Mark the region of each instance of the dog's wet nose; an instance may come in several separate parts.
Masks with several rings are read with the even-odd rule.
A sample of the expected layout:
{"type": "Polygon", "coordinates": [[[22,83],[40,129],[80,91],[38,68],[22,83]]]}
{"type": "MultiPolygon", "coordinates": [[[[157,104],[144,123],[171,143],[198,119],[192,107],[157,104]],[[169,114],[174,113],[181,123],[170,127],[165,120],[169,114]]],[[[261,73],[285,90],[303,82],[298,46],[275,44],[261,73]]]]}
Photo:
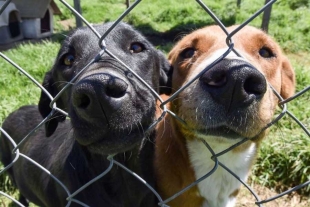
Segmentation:
{"type": "Polygon", "coordinates": [[[261,99],[265,93],[267,89],[267,85],[265,77],[256,69],[248,63],[242,60],[236,59],[224,59],[204,73],[200,78],[200,80],[203,84],[212,97],[216,102],[225,106],[229,110],[233,108],[237,108],[251,103],[255,100],[261,99]]]}
{"type": "Polygon", "coordinates": [[[72,99],[73,106],[77,112],[85,118],[90,117],[98,117],[102,112],[105,116],[117,109],[121,104],[124,100],[124,98],[129,89],[128,84],[123,80],[121,78],[115,77],[109,74],[95,74],[84,78],[76,84],[73,90],[73,94],[72,99]]]}
{"type": "Polygon", "coordinates": [[[112,78],[114,79],[109,79],[108,83],[106,85],[105,91],[106,95],[112,98],[120,98],[125,95],[126,92],[128,87],[128,84],[121,79],[117,78],[112,78]]]}

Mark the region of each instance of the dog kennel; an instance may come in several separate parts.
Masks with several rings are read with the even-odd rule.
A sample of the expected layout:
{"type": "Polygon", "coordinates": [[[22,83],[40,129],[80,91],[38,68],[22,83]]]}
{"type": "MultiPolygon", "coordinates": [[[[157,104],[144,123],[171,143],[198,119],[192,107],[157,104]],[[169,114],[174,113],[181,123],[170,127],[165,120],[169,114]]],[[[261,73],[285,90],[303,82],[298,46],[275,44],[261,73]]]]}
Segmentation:
{"type": "MultiPolygon", "coordinates": [[[[14,3],[9,3],[9,4],[0,16],[0,44],[6,44],[14,42],[23,39],[23,35],[22,31],[21,20],[20,14],[16,7],[14,3]]],[[[0,8],[5,3],[4,1],[0,1],[0,8]]]]}
{"type": "Polygon", "coordinates": [[[22,27],[23,33],[25,38],[41,38],[50,36],[53,32],[53,13],[51,8],[49,7],[42,18],[23,18],[22,27]]]}
{"type": "Polygon", "coordinates": [[[25,38],[41,38],[50,36],[53,32],[53,14],[59,14],[61,13],[59,9],[53,0],[12,0],[15,4],[17,8],[20,11],[20,15],[22,19],[22,26],[23,34],[25,38]]]}

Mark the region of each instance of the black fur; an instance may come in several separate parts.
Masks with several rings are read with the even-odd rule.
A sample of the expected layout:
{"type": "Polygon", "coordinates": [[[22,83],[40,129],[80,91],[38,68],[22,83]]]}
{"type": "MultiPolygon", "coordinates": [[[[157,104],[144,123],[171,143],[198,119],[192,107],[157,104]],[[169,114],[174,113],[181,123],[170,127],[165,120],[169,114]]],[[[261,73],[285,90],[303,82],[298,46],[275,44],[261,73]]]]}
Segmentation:
{"type": "MultiPolygon", "coordinates": [[[[152,164],[153,160],[153,145],[151,141],[154,132],[145,132],[150,125],[155,119],[156,99],[150,91],[128,70],[108,55],[104,54],[99,62],[91,65],[60,97],[56,102],[56,106],[69,113],[70,120],[56,112],[43,128],[38,129],[20,148],[20,152],[30,157],[43,166],[64,183],[71,193],[104,171],[110,165],[106,155],[117,154],[114,158],[147,180],[149,184],[154,185],[152,164]]],[[[167,93],[165,86],[168,80],[169,65],[163,54],[155,49],[144,37],[127,24],[121,23],[105,39],[108,49],[126,64],[156,91],[163,93],[167,93]],[[137,46],[141,49],[133,52],[137,46]]],[[[156,206],[156,199],[152,192],[134,177],[115,165],[110,172],[78,194],[74,198],[90,206],[119,207],[147,207],[156,206]]],[[[100,50],[97,37],[87,28],[82,28],[72,32],[64,41],[52,69],[45,76],[43,85],[54,98],[66,83],[70,81],[100,50]],[[64,63],[64,58],[69,56],[74,58],[72,65],[68,66],[64,63]]],[[[67,194],[59,184],[43,171],[23,158],[19,159],[8,171],[10,177],[19,190],[22,196],[40,206],[55,207],[65,206],[67,194]]],[[[38,110],[37,106],[24,106],[9,115],[2,127],[17,143],[46,117],[51,113],[50,100],[46,94],[42,92],[38,110]]],[[[0,151],[1,161],[7,166],[15,156],[11,152],[13,148],[3,134],[0,140],[0,151]]],[[[96,30],[103,34],[111,24],[96,26],[96,30]]],[[[81,206],[72,202],[71,206],[81,206]]]]}

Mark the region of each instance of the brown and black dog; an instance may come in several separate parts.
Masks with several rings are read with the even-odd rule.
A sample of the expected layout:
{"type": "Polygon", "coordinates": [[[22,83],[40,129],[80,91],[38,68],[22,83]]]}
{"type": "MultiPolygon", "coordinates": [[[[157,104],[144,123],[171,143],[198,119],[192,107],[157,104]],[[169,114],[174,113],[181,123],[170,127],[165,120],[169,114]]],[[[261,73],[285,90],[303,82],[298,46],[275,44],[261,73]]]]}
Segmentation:
{"type": "MultiPolygon", "coordinates": [[[[164,120],[157,127],[155,158],[154,164],[159,193],[166,199],[178,192],[182,189],[211,171],[215,164],[211,159],[212,154],[202,142],[204,139],[211,147],[215,153],[219,153],[245,138],[250,140],[217,158],[218,160],[245,181],[262,139],[267,133],[264,129],[272,120],[279,100],[271,89],[270,84],[284,99],[294,94],[295,80],[294,72],[287,58],[283,55],[279,46],[264,32],[253,27],[247,26],[233,36],[234,47],[241,57],[232,52],[226,57],[204,73],[171,102],[169,108],[186,122],[185,125],[170,116],[166,116],[164,120]]],[[[210,26],[198,30],[186,36],[178,42],[169,54],[169,59],[173,68],[172,79],[172,92],[176,91],[208,66],[227,50],[225,40],[227,36],[218,26],[210,26]]],[[[224,169],[219,166],[215,172],[197,185],[168,203],[172,207],[230,207],[234,206],[241,183],[224,169]]],[[[229,32],[235,30],[236,26],[228,27],[229,32]]]]}

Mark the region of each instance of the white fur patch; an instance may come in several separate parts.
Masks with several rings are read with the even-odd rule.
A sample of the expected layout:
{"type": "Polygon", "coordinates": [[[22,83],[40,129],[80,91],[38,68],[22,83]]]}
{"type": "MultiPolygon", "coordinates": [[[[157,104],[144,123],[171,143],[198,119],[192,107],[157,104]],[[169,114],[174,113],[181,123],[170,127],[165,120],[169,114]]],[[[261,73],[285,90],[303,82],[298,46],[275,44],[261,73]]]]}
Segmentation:
{"type": "MultiPolygon", "coordinates": [[[[214,52],[208,57],[206,58],[200,63],[199,64],[193,73],[192,72],[188,78],[188,80],[191,80],[193,78],[200,72],[210,65],[214,62],[221,57],[223,57],[223,53],[224,54],[227,52],[228,48],[221,48],[223,49],[219,49],[214,52]]],[[[230,52],[224,59],[238,59],[246,61],[244,62],[249,62],[244,57],[240,57],[235,54],[234,52],[230,52]]],[[[242,55],[238,50],[237,52],[241,55],[242,55]]]]}
{"type": "MultiPolygon", "coordinates": [[[[241,183],[227,171],[220,166],[219,165],[215,172],[197,185],[200,193],[206,200],[203,205],[203,207],[233,207],[235,203],[235,198],[228,196],[240,187],[241,183]]],[[[236,153],[230,151],[217,158],[221,163],[227,167],[237,175],[244,181],[247,179],[249,169],[256,150],[254,142],[249,148],[242,152],[236,153]]],[[[187,146],[188,148],[190,161],[195,172],[196,178],[197,180],[212,170],[215,164],[211,159],[212,154],[202,142],[198,140],[187,141],[187,146]]],[[[199,138],[202,138],[207,141],[216,154],[228,148],[239,140],[229,140],[224,138],[198,135],[199,138]]]]}

